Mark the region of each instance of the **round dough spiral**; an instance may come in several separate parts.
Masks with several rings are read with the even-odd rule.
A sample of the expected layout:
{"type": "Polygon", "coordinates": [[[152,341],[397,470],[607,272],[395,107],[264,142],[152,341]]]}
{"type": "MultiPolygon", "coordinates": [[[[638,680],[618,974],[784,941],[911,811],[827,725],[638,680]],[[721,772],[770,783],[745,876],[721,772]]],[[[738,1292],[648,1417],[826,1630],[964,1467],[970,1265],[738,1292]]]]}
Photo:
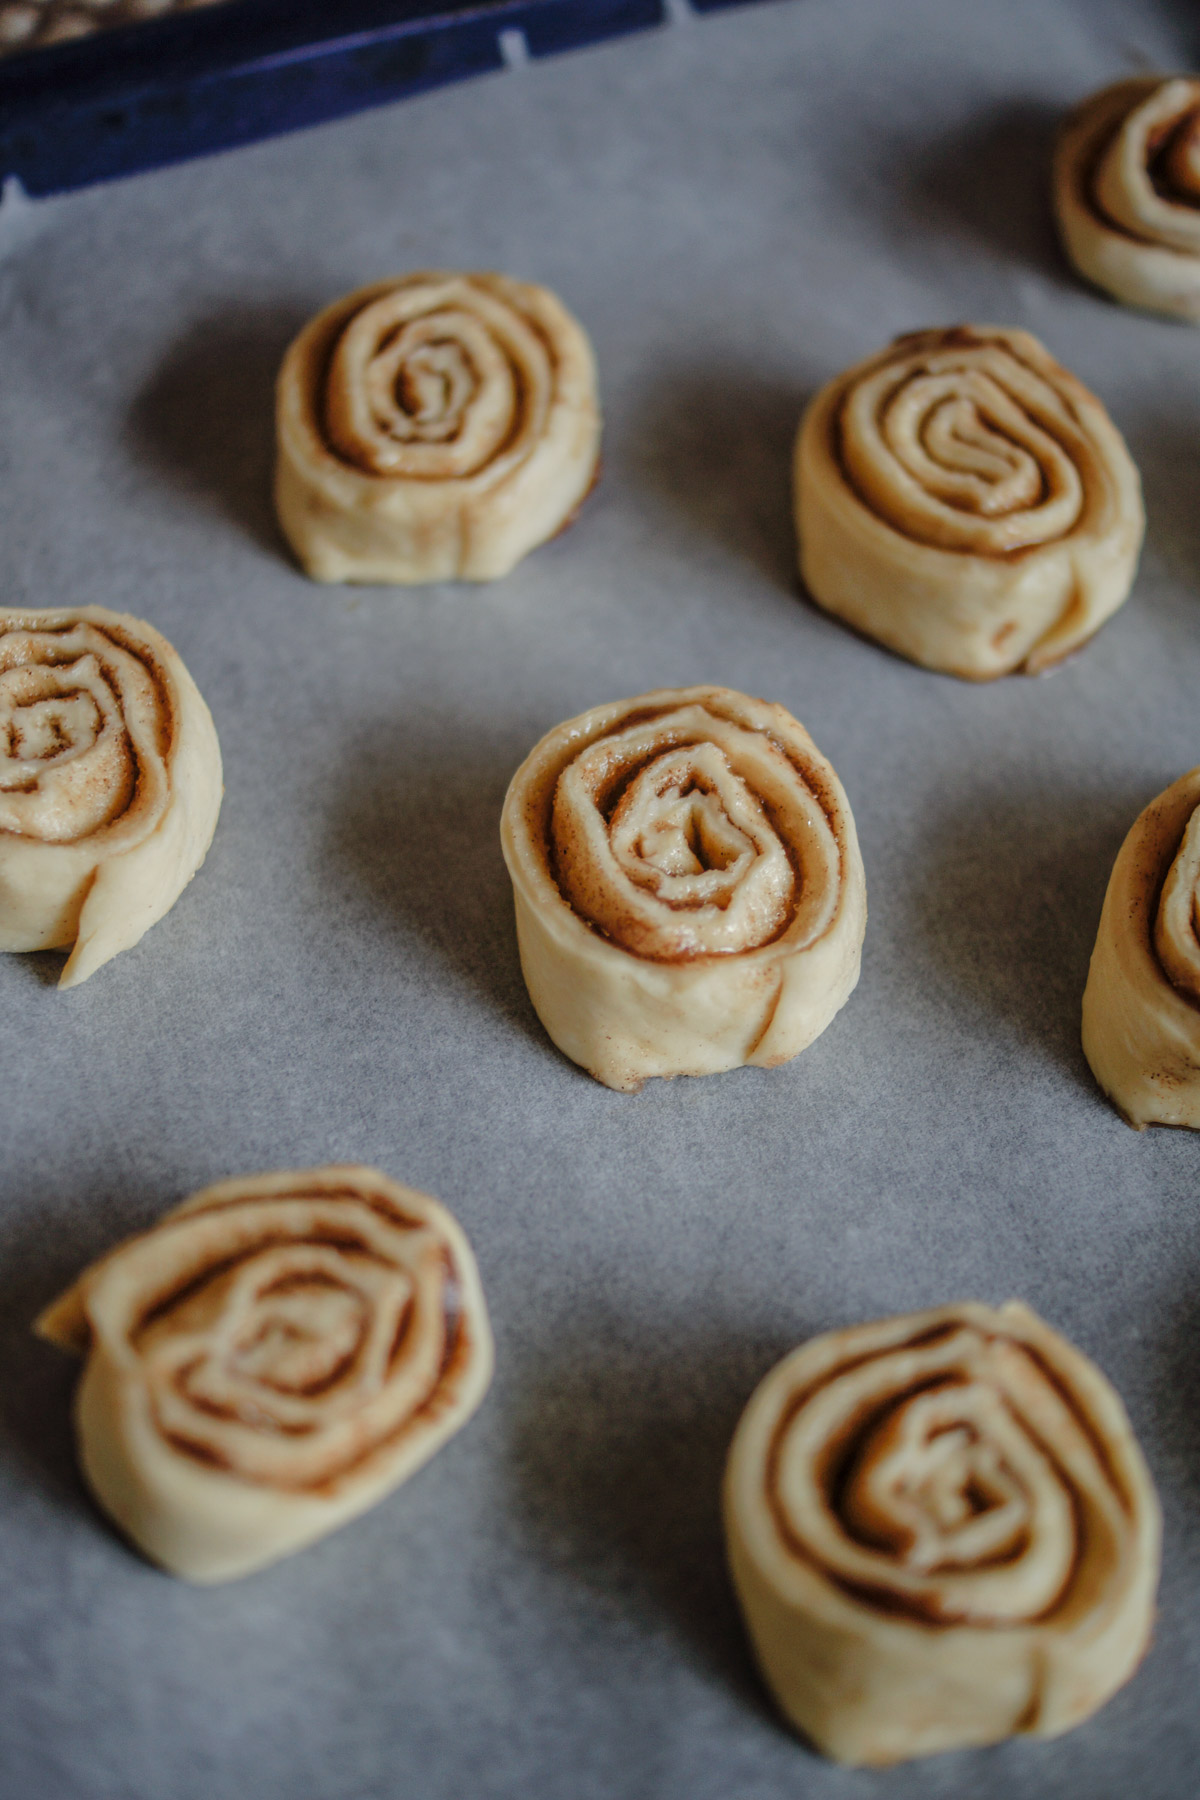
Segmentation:
{"type": "Polygon", "coordinates": [[[1053,199],[1059,230],[1069,258],[1083,275],[1122,302],[1200,323],[1200,80],[1152,77],[1123,80],[1088,97],[1069,115],[1059,135],[1053,169],[1053,199]]]}
{"type": "Polygon", "coordinates": [[[83,1470],[100,1504],[152,1560],[196,1583],[218,1582],[245,1574],[314,1540],[370,1507],[414,1472],[475,1411],[491,1379],[493,1343],[472,1253],[458,1225],[442,1206],[366,1167],[334,1166],[230,1180],[204,1190],[96,1264],[37,1321],[40,1334],[87,1358],[75,1406],[83,1470]]]}
{"type": "Polygon", "coordinates": [[[1100,402],[1027,332],[987,326],[961,326],[910,334],[830,382],[809,405],[798,435],[795,463],[795,502],[802,580],[818,604],[912,661],[972,680],[1046,669],[1084,643],[1128,596],[1145,528],[1139,477],[1127,449],[1100,402]]]}
{"type": "Polygon", "coordinates": [[[791,1354],[767,1376],[749,1403],[733,1439],[725,1482],[725,1520],[733,1574],[762,1670],[787,1716],[828,1755],[850,1764],[882,1764],[1022,1733],[1053,1737],[1090,1716],[1130,1675],[1148,1643],[1158,1576],[1160,1524],[1156,1495],[1120,1400],[1096,1367],[1018,1301],[998,1309],[966,1303],[826,1334],[791,1354]]]}
{"type": "Polygon", "coordinates": [[[1200,1128],[1200,771],[1198,767],[1176,781],[1139,815],[1118,853],[1107,889],[1083,1000],[1082,1038],[1084,1051],[1099,1084],[1128,1122],[1139,1130],[1152,1123],[1200,1128]]]}
{"type": "Polygon", "coordinates": [[[457,579],[483,581],[506,575],[525,554],[567,524],[595,481],[601,429],[592,350],[581,326],[550,291],[496,274],[419,273],[364,288],[332,304],[307,325],[285,355],[278,380],[276,502],[280,525],[306,571],[316,580],[411,584],[457,579]]]}
{"type": "Polygon", "coordinates": [[[531,999],[549,1035],[564,1053],[609,1087],[633,1091],[648,1077],[710,1073],[752,1063],[771,1067],[796,1055],[825,1028],[856,985],[866,916],[865,880],[850,808],[833,769],[787,710],[719,687],[662,690],[596,708],[561,725],[541,740],[512,779],[501,819],[502,846],[513,883],[521,961],[531,999]]]}
{"type": "Polygon", "coordinates": [[[168,911],[201,864],[213,836],[222,797],[222,766],[216,734],[207,707],[178,655],[162,636],[145,622],[97,607],[42,611],[0,607],[0,951],[26,951],[73,946],[59,985],[76,986],[112,957],[131,946],[168,911]]]}

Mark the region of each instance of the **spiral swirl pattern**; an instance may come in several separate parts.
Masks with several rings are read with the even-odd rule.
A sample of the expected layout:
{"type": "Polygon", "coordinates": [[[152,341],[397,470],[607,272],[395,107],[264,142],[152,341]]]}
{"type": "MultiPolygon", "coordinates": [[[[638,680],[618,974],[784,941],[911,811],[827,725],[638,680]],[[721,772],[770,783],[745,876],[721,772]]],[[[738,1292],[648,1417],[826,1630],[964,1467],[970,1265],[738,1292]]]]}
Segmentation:
{"type": "Polygon", "coordinates": [[[1056,152],[1054,179],[1055,213],[1068,255],[1084,275],[1122,301],[1200,323],[1200,80],[1142,78],[1120,82],[1089,97],[1065,122],[1056,152]]]}
{"type": "Polygon", "coordinates": [[[884,366],[863,377],[845,396],[839,420],[840,451],[862,498],[895,526],[921,542],[984,555],[1002,555],[1061,537],[1077,523],[1083,508],[1085,480],[1098,483],[1094,452],[1058,393],[1041,372],[1015,355],[1007,344],[965,331],[927,334],[900,341],[884,366]]]}
{"type": "Polygon", "coordinates": [[[1156,1123],[1200,1128],[1200,769],[1189,772],[1152,801],[1132,826],[1114,864],[1103,907],[1083,1002],[1083,1047],[1098,1082],[1129,1123],[1137,1128],[1156,1123]]]}
{"type": "Polygon", "coordinates": [[[599,439],[594,367],[586,335],[549,291],[492,274],[419,274],[359,291],[320,314],[290,347],[279,377],[277,501],[281,523],[307,571],[317,579],[416,582],[456,578],[489,579],[507,572],[523,554],[564,526],[596,476],[599,439]]]}
{"type": "Polygon", "coordinates": [[[743,1063],[784,1061],[823,1029],[855,984],[865,913],[864,885],[853,822],[836,777],[805,732],[783,709],[719,688],[660,691],[601,708],[557,728],[536,747],[509,787],[501,836],[514,886],[523,969],[536,1007],[554,1042],[609,1086],[633,1087],[650,1074],[700,1073],[743,1063]]]}
{"type": "Polygon", "coordinates": [[[547,343],[518,312],[481,288],[461,279],[437,286],[409,283],[363,306],[345,328],[333,352],[326,384],[326,415],[331,438],[346,460],[373,474],[429,480],[465,479],[505,457],[509,464],[520,459],[542,432],[554,373],[547,343]]]}
{"type": "Polygon", "coordinates": [[[966,1305],[829,1335],[797,1352],[768,1377],[747,1412],[731,1453],[726,1509],[735,1571],[768,1678],[801,1726],[846,1761],[885,1761],[959,1744],[988,1742],[1019,1729],[1050,1736],[1090,1713],[1126,1678],[1147,1640],[1157,1569],[1158,1517],[1154,1496],[1119,1402],[1097,1370],[1025,1308],[1014,1302],[998,1311],[966,1305]],[[818,1680],[815,1694],[803,1692],[811,1667],[836,1642],[857,1644],[859,1667],[818,1680]]]}
{"type": "Polygon", "coordinates": [[[146,657],[129,648],[119,629],[76,618],[38,630],[15,618],[0,638],[0,830],[47,843],[72,843],[119,822],[127,838],[149,832],[162,816],[167,794],[164,753],[171,735],[170,705],[162,675],[146,657]]]}
{"type": "Polygon", "coordinates": [[[742,727],[702,705],[684,705],[601,736],[561,772],[555,791],[550,837],[561,887],[580,913],[627,951],[667,961],[753,950],[797,923],[803,895],[802,934],[809,939],[825,928],[837,898],[838,849],[818,797],[781,750],[762,734],[742,727]]]}
{"type": "Polygon", "coordinates": [[[1026,332],[964,326],[910,334],[823,389],[805,416],[797,446],[796,497],[802,573],[817,602],[914,660],[973,678],[1047,666],[1083,641],[1127,594],[1144,524],[1137,473],[1101,405],[1026,332]]]}
{"type": "Polygon", "coordinates": [[[62,981],[71,986],[130,943],[169,908],[198,866],[212,837],[221,795],[221,757],[209,714],[180,660],[163,638],[143,622],[95,608],[43,613],[0,609],[0,949],[19,950],[75,946],[62,981]]]}
{"type": "Polygon", "coordinates": [[[1192,813],[1165,880],[1155,922],[1155,945],[1165,973],[1175,986],[1194,1001],[1200,1002],[1200,813],[1199,809],[1192,813]]]}
{"type": "Polygon", "coordinates": [[[490,1336],[470,1250],[445,1209],[369,1169],[333,1168],[235,1181],[207,1191],[97,1265],[41,1322],[45,1334],[85,1350],[89,1359],[79,1406],[85,1467],[101,1501],[151,1556],[196,1579],[222,1579],[282,1554],[360,1511],[402,1480],[475,1408],[491,1374],[490,1336]]]}
{"type": "Polygon", "coordinates": [[[769,1470],[769,1499],[782,1535],[794,1552],[818,1564],[836,1584],[896,1613],[940,1623],[1008,1624],[1038,1620],[1060,1600],[1080,1556],[1077,1520],[1117,1532],[1120,1508],[1096,1446],[1028,1348],[1011,1339],[945,1324],[827,1379],[816,1392],[801,1396],[776,1435],[769,1470]]]}

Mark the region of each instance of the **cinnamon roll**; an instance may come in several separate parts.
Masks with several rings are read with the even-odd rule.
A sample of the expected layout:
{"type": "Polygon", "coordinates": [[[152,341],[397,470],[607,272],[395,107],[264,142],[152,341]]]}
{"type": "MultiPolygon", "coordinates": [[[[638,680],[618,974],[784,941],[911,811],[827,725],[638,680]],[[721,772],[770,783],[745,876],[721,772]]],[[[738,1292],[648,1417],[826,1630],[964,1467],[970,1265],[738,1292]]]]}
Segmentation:
{"type": "Polygon", "coordinates": [[[880,1765],[948,1749],[991,1743],[1016,1733],[1055,1737],[1090,1716],[1130,1677],[1149,1641],[1159,1569],[1160,1519],[1156,1494],[1120,1399],[1098,1369],[1023,1304],[963,1304],[828,1333],[790,1354],[761,1383],[736,1430],[725,1479],[724,1510],[732,1572],[761,1668],[783,1711],[824,1753],[844,1763],[880,1765]]]}
{"type": "Polygon", "coordinates": [[[501,816],[502,847],[513,884],[521,964],[531,999],[552,1041],[606,1086],[633,1092],[649,1076],[699,1075],[751,1064],[774,1066],[794,1056],[823,1031],[857,984],[866,915],[865,878],[850,807],[835,772],[800,724],[785,709],[718,686],[659,691],[598,707],[555,728],[539,742],[512,779],[501,816]]]}
{"type": "Polygon", "coordinates": [[[203,861],[214,832],[222,796],[222,764],[210,712],[176,651],[151,625],[126,615],[90,607],[46,610],[0,608],[0,951],[71,948],[59,985],[78,985],[109,959],[131,946],[169,910],[203,861]]]}
{"type": "Polygon", "coordinates": [[[800,426],[795,459],[795,503],[802,579],[816,603],[903,656],[930,668],[976,680],[1047,669],[1084,643],[1129,595],[1144,530],[1140,479],[1122,439],[1100,402],[1025,331],[984,325],[910,333],[830,382],[811,403],[800,426]]]}
{"type": "Polygon", "coordinates": [[[1139,1129],[1153,1123],[1200,1129],[1200,771],[1198,767],[1179,779],[1140,813],[1119,851],[1107,889],[1083,1000],[1082,1043],[1099,1085],[1130,1124],[1139,1129]]]}
{"type": "Polygon", "coordinates": [[[225,1181],[201,1192],[91,1267],[36,1323],[39,1334],[87,1359],[76,1399],[76,1425],[84,1473],[100,1505],[151,1560],[195,1583],[215,1583],[246,1574],[313,1541],[375,1504],[428,1460],[477,1408],[491,1379],[493,1343],[472,1253],[458,1224],[440,1204],[363,1166],[336,1166],[225,1181]]]}
{"type": "Polygon", "coordinates": [[[1053,166],[1053,201],[1060,234],[1069,259],[1084,276],[1122,302],[1200,323],[1200,79],[1144,77],[1124,80],[1089,96],[1069,115],[1059,135],[1053,166]]]}
{"type": "Polygon", "coordinates": [[[482,581],[504,576],[530,551],[569,523],[597,476],[600,430],[593,354],[585,331],[550,291],[497,274],[420,273],[368,286],[330,305],[306,326],[285,355],[277,385],[276,506],[281,527],[306,572],[318,581],[411,584],[457,579],[482,581]]]}

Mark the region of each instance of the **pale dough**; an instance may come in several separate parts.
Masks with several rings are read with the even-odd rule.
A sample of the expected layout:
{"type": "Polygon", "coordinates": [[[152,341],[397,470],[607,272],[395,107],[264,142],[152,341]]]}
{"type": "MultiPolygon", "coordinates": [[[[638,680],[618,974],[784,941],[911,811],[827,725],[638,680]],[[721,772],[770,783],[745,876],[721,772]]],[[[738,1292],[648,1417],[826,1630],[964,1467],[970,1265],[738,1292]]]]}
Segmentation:
{"type": "Polygon", "coordinates": [[[549,1035],[564,1053],[609,1087],[633,1091],[649,1076],[701,1075],[752,1063],[771,1067],[793,1057],[823,1031],[857,984],[866,913],[865,878],[850,807],[835,773],[802,726],[783,708],[719,687],[661,690],[593,709],[544,736],[514,776],[505,801],[500,837],[513,884],[522,968],[532,1001],[549,1035]]]}
{"type": "Polygon", "coordinates": [[[286,353],[277,384],[276,506],[281,527],[307,573],[318,581],[411,584],[452,580],[487,581],[507,574],[524,555],[567,525],[596,479],[601,428],[593,353],[583,328],[548,289],[491,273],[457,274],[432,272],[377,283],[334,302],[307,325],[286,353]]]}
{"type": "Polygon", "coordinates": [[[1200,324],[1200,81],[1189,77],[1141,77],[1121,81],[1088,97],[1069,115],[1059,135],[1054,161],[1053,198],[1059,230],[1069,257],[1083,275],[1122,302],[1200,324]]]}
{"type": "Polygon", "coordinates": [[[968,1303],[828,1333],[790,1354],[761,1382],[736,1430],[726,1471],[724,1509],[731,1569],[760,1665],[785,1715],[825,1753],[843,1763],[879,1765],[1019,1734],[1054,1737],[1089,1717],[1129,1678],[1149,1642],[1158,1580],[1161,1526],[1156,1494],[1121,1401],[1099,1370],[1025,1306],[1012,1301],[998,1309],[968,1303]]]}
{"type": "Polygon", "coordinates": [[[1128,597],[1145,528],[1140,479],[1123,440],[1100,402],[1026,331],[972,325],[911,333],[828,383],[808,407],[797,440],[793,486],[802,578],[817,604],[919,665],[975,680],[1046,669],[1083,644],[1128,597]]]}
{"type": "Polygon", "coordinates": [[[1097,1081],[1130,1124],[1140,1129],[1152,1123],[1200,1128],[1200,829],[1200,767],[1181,777],[1139,815],[1120,849],[1108,884],[1083,1001],[1082,1042],[1097,1081]]]}
{"type": "Polygon", "coordinates": [[[324,1535],[375,1504],[421,1466],[474,1413],[490,1382],[493,1357],[488,1317],[472,1253],[458,1224],[439,1203],[362,1166],[336,1166],[231,1180],[206,1189],[95,1264],[37,1322],[41,1335],[86,1357],[75,1408],[82,1468],[99,1503],[151,1560],[195,1583],[214,1583],[244,1575],[324,1535]]]}
{"type": "Polygon", "coordinates": [[[175,649],[150,625],[129,616],[90,606],[46,611],[0,607],[0,951],[71,948],[59,985],[76,986],[112,957],[131,946],[171,908],[204,859],[215,829],[223,791],[220,750],[209,710],[175,649]]]}

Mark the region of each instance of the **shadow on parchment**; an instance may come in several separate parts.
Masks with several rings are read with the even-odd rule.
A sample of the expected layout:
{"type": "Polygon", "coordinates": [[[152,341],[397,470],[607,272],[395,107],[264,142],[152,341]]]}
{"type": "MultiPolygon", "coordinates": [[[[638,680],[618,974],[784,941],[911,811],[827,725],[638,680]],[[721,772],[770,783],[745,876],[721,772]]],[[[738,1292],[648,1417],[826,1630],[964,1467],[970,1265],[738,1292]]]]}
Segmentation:
{"type": "Polygon", "coordinates": [[[31,985],[43,988],[55,988],[61,979],[68,952],[45,950],[20,953],[7,959],[31,985]]]}
{"type": "Polygon", "coordinates": [[[1159,1350],[1155,1398],[1157,1418],[1157,1437],[1181,1472],[1193,1499],[1200,1495],[1200,1356],[1196,1355],[1200,1334],[1200,1267],[1194,1264],[1182,1282],[1177,1275],[1174,1293],[1165,1300],[1162,1309],[1166,1321],[1161,1333],[1156,1332],[1159,1350]]]}
{"type": "Polygon", "coordinates": [[[891,228],[903,228],[906,220],[924,220],[980,242],[1006,263],[1030,266],[1062,288],[1078,290],[1082,280],[1074,275],[1058,243],[1050,197],[1050,170],[1055,133],[1070,105],[1054,106],[1030,100],[1000,104],[937,139],[896,158],[894,181],[884,180],[884,200],[890,187],[894,209],[891,228]]]}
{"type": "Polygon", "coordinates": [[[672,1328],[656,1340],[630,1341],[609,1321],[597,1320],[595,1328],[558,1343],[552,1359],[522,1369],[510,1442],[509,1467],[517,1513],[545,1561],[608,1602],[667,1623],[708,1670],[727,1684],[764,1719],[784,1731],[757,1672],[726,1565],[720,1506],[723,1468],[735,1426],[758,1381],[806,1332],[752,1340],[726,1333],[684,1335],[672,1328]]]}
{"type": "Polygon", "coordinates": [[[761,372],[742,366],[705,367],[664,372],[649,389],[622,457],[630,480],[664,504],[700,543],[707,541],[754,565],[771,583],[794,592],[798,587],[791,495],[791,452],[802,412],[817,379],[807,388],[770,380],[761,372]]]}
{"type": "Polygon", "coordinates": [[[1137,816],[1160,789],[1145,782],[1082,789],[1047,779],[1022,788],[1010,783],[948,803],[913,850],[911,868],[920,872],[904,903],[904,936],[916,965],[913,978],[923,992],[962,993],[988,1013],[1000,1015],[1026,1041],[1073,1076],[1103,1106],[1080,1044],[1081,1003],[1104,896],[1116,853],[1137,816]]]}
{"type": "Polygon", "coordinates": [[[365,726],[351,752],[339,800],[328,821],[327,853],[331,881],[350,882],[371,908],[381,929],[410,937],[415,932],[457,977],[552,1056],[559,1056],[539,1024],[525,989],[518,956],[511,885],[500,848],[499,824],[506,787],[529,744],[494,750],[470,740],[469,726],[457,721],[452,742],[422,745],[393,720],[365,726]]]}
{"type": "Polygon", "coordinates": [[[79,1359],[33,1336],[33,1321],[92,1261],[163,1212],[162,1192],[149,1186],[142,1195],[123,1182],[118,1196],[99,1187],[66,1207],[58,1190],[42,1196],[23,1191],[28,1215],[4,1230],[0,1245],[0,1437],[5,1455],[13,1458],[55,1505],[94,1523],[99,1515],[87,1495],[77,1466],[71,1417],[73,1395],[83,1365],[79,1359]],[[113,1229],[116,1218],[128,1222],[113,1229]]]}
{"type": "MultiPolygon", "coordinates": [[[[1141,477],[1147,517],[1147,542],[1149,550],[1163,559],[1172,575],[1194,585],[1200,581],[1200,421],[1193,415],[1172,416],[1160,410],[1125,424],[1124,435],[1141,477]]],[[[1152,596],[1135,596],[1135,604],[1146,605],[1152,596]]]]}
{"type": "Polygon", "coordinates": [[[275,554],[289,555],[275,521],[271,493],[274,446],[274,383],[285,349],[316,307],[282,304],[260,308],[232,307],[190,327],[133,402],[126,428],[135,452],[171,485],[227,516],[260,545],[275,554]]]}

